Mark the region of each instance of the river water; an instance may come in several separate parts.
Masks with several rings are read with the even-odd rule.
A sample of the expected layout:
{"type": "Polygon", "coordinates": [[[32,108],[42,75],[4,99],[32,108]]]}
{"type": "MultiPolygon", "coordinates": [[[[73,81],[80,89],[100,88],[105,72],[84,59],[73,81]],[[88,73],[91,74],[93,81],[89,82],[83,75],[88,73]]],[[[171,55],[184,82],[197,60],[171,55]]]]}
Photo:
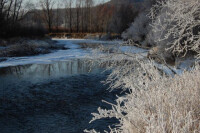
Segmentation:
{"type": "Polygon", "coordinates": [[[94,128],[100,131],[107,129],[108,125],[112,125],[118,121],[111,119],[99,120],[91,124],[88,124],[92,117],[91,113],[96,112],[98,107],[109,108],[110,106],[100,101],[105,100],[113,103],[117,96],[114,96],[120,92],[109,93],[108,87],[100,82],[105,80],[109,72],[101,72],[105,69],[96,65],[92,67],[88,64],[87,60],[82,56],[91,52],[87,49],[81,49],[76,43],[77,40],[73,41],[65,40],[57,40],[58,44],[64,44],[71,49],[67,50],[60,50],[50,54],[31,57],[25,57],[11,58],[6,61],[0,63],[0,132],[3,133],[82,133],[84,129],[92,129],[94,128]]]}

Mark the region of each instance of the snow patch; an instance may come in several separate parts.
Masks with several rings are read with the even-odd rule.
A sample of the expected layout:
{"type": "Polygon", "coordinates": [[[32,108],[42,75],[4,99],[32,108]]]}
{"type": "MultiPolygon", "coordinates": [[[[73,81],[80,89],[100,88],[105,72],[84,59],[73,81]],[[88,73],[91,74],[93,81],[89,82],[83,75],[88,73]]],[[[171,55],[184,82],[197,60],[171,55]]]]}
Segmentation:
{"type": "Polygon", "coordinates": [[[134,54],[141,53],[147,53],[148,51],[148,50],[136,47],[137,46],[121,46],[119,49],[123,52],[136,53],[134,54]]]}

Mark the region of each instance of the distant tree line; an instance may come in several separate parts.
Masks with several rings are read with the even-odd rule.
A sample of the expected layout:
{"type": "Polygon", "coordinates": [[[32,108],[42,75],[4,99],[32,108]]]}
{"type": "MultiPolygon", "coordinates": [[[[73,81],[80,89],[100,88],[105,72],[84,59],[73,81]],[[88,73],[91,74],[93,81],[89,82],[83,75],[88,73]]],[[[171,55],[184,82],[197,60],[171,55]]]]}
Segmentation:
{"type": "Polygon", "coordinates": [[[6,38],[18,36],[31,36],[35,34],[36,35],[42,35],[45,33],[40,30],[41,29],[36,29],[32,27],[31,29],[23,26],[23,24],[21,23],[24,19],[24,17],[29,11],[26,7],[24,0],[0,0],[0,38],[6,38]]]}
{"type": "Polygon", "coordinates": [[[3,36],[4,36],[10,32],[11,32],[11,30],[15,27],[17,27],[17,23],[21,18],[21,14],[20,14],[21,12],[22,0],[0,0],[0,32],[1,30],[0,35],[3,36]]]}
{"type": "Polygon", "coordinates": [[[22,0],[0,0],[0,37],[25,36],[38,36],[53,32],[55,33],[59,32],[78,33],[89,33],[104,32],[121,33],[130,26],[138,14],[138,3],[134,3],[129,1],[121,3],[116,2],[119,0],[111,0],[110,2],[104,3],[103,0],[96,4],[94,0],[62,0],[58,1],[54,0],[40,0],[36,3],[33,3],[33,1],[26,2],[22,0]]]}
{"type": "Polygon", "coordinates": [[[131,22],[133,22],[138,13],[138,10],[136,6],[130,2],[122,3],[118,4],[110,2],[106,3],[101,3],[97,5],[94,5],[94,1],[92,0],[64,0],[61,2],[58,1],[56,2],[52,0],[41,0],[40,3],[43,13],[42,17],[50,33],[51,32],[57,32],[61,31],[70,32],[108,32],[121,33],[130,26],[131,22]],[[63,6],[62,10],[59,5],[63,6]]]}

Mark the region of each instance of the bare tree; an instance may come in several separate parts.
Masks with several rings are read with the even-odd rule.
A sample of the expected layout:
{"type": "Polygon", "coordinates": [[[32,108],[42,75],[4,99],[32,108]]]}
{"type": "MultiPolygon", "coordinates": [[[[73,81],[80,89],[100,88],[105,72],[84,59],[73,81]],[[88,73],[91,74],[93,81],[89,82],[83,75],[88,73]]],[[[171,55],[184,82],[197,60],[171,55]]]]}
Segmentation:
{"type": "Polygon", "coordinates": [[[1,0],[0,3],[0,14],[4,13],[2,14],[4,14],[4,18],[7,22],[8,20],[12,21],[13,24],[17,22],[20,18],[23,15],[21,10],[22,8],[22,6],[23,0],[1,0]]]}
{"type": "Polygon", "coordinates": [[[85,4],[84,0],[81,0],[81,31],[84,32],[84,22],[85,18],[84,15],[85,11],[84,13],[85,9],[85,4]]]}
{"type": "Polygon", "coordinates": [[[76,0],[76,28],[77,32],[76,30],[77,34],[79,31],[79,25],[80,21],[79,23],[80,19],[81,6],[82,0],[76,0]]]}
{"type": "Polygon", "coordinates": [[[4,7],[8,1],[6,0],[0,0],[0,14],[2,14],[4,9],[4,7]]]}
{"type": "Polygon", "coordinates": [[[56,27],[57,33],[59,31],[59,27],[60,15],[60,9],[59,11],[60,5],[61,5],[59,1],[57,1],[56,15],[56,27]]]}
{"type": "Polygon", "coordinates": [[[72,8],[73,0],[69,0],[69,22],[70,30],[70,34],[72,31],[72,8]]]}
{"type": "Polygon", "coordinates": [[[40,0],[40,5],[42,9],[43,13],[43,18],[47,25],[50,33],[51,31],[52,33],[53,18],[53,7],[55,3],[55,1],[53,0],[40,0]]]}
{"type": "Polygon", "coordinates": [[[72,30],[72,24],[73,14],[72,10],[73,6],[72,8],[73,4],[74,1],[73,0],[67,0],[65,1],[66,5],[66,8],[65,6],[67,15],[69,26],[69,31],[71,34],[72,30]]]}
{"type": "Polygon", "coordinates": [[[14,18],[14,21],[17,21],[19,18],[19,16],[22,5],[23,0],[17,0],[19,1],[15,0],[17,1],[16,6],[16,11],[15,9],[16,14],[14,18]]]}
{"type": "MultiPolygon", "coordinates": [[[[6,16],[5,11],[5,6],[7,2],[7,0],[0,0],[0,31],[1,29],[3,26],[5,22],[5,14],[6,16]]],[[[2,32],[0,32],[0,33],[1,33],[2,32]]]]}
{"type": "Polygon", "coordinates": [[[10,0],[9,5],[8,3],[7,13],[6,17],[7,15],[6,20],[8,20],[10,16],[11,10],[14,0],[10,0]]]}
{"type": "Polygon", "coordinates": [[[91,17],[92,19],[91,14],[91,9],[93,5],[93,0],[85,0],[86,12],[85,16],[86,18],[87,23],[86,24],[86,31],[91,31],[91,28],[92,21],[91,17]]]}
{"type": "Polygon", "coordinates": [[[66,0],[63,0],[64,6],[64,23],[65,33],[67,30],[67,20],[68,16],[67,18],[68,14],[68,4],[66,0]]]}

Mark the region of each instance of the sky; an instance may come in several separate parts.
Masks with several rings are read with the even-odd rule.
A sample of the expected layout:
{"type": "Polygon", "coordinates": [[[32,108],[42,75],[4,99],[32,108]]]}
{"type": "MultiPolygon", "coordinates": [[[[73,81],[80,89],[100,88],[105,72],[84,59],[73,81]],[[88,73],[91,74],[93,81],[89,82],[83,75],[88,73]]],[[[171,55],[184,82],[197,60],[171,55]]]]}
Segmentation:
{"type": "MultiPolygon", "coordinates": [[[[107,2],[111,0],[94,0],[95,3],[98,4],[102,2],[107,2]]],[[[25,1],[30,1],[37,2],[39,0],[27,0],[25,1]]],[[[61,1],[62,1],[63,0],[61,0],[61,1]]],[[[74,1],[75,1],[76,0],[74,0],[74,1]]]]}
{"type": "MultiPolygon", "coordinates": [[[[104,2],[104,3],[109,1],[111,0],[93,0],[95,5],[99,4],[104,2]]],[[[27,1],[31,3],[37,4],[40,0],[24,0],[24,3],[28,2],[27,1]]],[[[54,0],[57,1],[61,1],[61,3],[62,5],[62,1],[65,1],[63,0],[54,0]]],[[[34,5],[36,6],[37,9],[38,7],[38,5],[34,5]]],[[[75,6],[75,1],[77,0],[74,0],[74,4],[75,6]]]]}

